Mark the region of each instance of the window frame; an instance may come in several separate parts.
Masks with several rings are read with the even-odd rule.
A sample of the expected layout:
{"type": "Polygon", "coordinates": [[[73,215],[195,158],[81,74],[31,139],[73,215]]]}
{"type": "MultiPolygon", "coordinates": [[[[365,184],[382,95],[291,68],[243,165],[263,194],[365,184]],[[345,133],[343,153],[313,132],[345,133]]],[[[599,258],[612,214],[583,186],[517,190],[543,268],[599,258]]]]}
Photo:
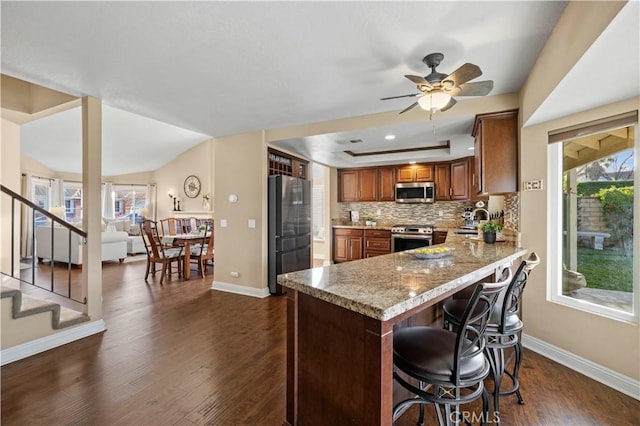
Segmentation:
{"type": "Polygon", "coordinates": [[[562,294],[563,234],[562,218],[563,208],[562,196],[563,192],[562,180],[563,176],[563,142],[550,143],[548,147],[547,190],[547,251],[548,255],[547,270],[547,300],[556,303],[593,314],[616,320],[635,324],[639,324],[640,292],[640,235],[640,219],[640,179],[638,179],[638,170],[640,155],[639,126],[637,121],[633,124],[634,132],[634,217],[633,264],[633,303],[632,312],[627,312],[568,296],[562,294]]]}

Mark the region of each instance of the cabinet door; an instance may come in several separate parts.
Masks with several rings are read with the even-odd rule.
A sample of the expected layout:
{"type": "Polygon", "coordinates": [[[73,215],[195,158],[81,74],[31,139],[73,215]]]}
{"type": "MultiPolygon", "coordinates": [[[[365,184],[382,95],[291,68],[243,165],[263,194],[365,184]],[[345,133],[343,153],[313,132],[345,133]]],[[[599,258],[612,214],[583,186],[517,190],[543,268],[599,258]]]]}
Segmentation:
{"type": "Polygon", "coordinates": [[[349,237],[349,253],[348,260],[358,260],[363,258],[363,252],[362,248],[363,244],[363,239],[360,237],[349,237]]]}
{"type": "Polygon", "coordinates": [[[335,263],[344,262],[349,260],[348,256],[349,254],[349,237],[345,236],[334,235],[333,246],[334,259],[333,259],[335,263]]]}
{"type": "Polygon", "coordinates": [[[415,181],[419,182],[423,182],[434,181],[435,177],[434,176],[434,165],[418,165],[415,170],[415,181]]]}
{"type": "Polygon", "coordinates": [[[435,164],[435,200],[438,201],[450,200],[450,193],[451,189],[450,180],[450,163],[444,163],[442,164],[435,164]]]}
{"type": "Polygon", "coordinates": [[[433,240],[433,244],[442,244],[446,243],[447,231],[434,231],[432,235],[433,240]]]}
{"type": "Polygon", "coordinates": [[[483,127],[479,126],[474,142],[475,162],[474,172],[475,174],[475,183],[474,190],[476,194],[482,194],[483,190],[482,181],[482,128],[483,127]]]}
{"type": "Polygon", "coordinates": [[[397,182],[401,183],[412,182],[415,180],[415,171],[413,167],[411,166],[403,166],[405,167],[400,167],[396,169],[397,177],[397,182]]]}
{"type": "Polygon", "coordinates": [[[339,182],[339,202],[351,202],[358,201],[358,172],[354,170],[350,170],[344,171],[340,170],[338,174],[339,182]]]}
{"type": "Polygon", "coordinates": [[[450,185],[451,189],[450,200],[469,200],[469,160],[465,158],[465,159],[454,161],[450,163],[450,185]]]}
{"type": "Polygon", "coordinates": [[[382,168],[378,170],[378,201],[395,201],[395,168],[391,167],[386,168],[382,168]]]}
{"type": "Polygon", "coordinates": [[[365,169],[359,170],[358,183],[358,201],[377,201],[377,178],[378,174],[376,169],[365,169]]]}

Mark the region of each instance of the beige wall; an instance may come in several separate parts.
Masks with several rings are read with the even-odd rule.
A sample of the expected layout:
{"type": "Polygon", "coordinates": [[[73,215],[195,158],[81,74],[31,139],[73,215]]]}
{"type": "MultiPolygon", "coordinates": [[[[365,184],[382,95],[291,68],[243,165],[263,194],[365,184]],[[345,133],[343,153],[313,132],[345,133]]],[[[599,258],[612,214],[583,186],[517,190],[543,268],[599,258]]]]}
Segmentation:
{"type": "MultiPolygon", "coordinates": [[[[2,185],[17,193],[21,193],[20,163],[16,160],[20,158],[20,126],[2,118],[1,123],[0,166],[0,173],[2,185]]],[[[0,193],[0,236],[7,236],[11,235],[11,198],[3,193],[0,193]]],[[[11,238],[1,237],[0,247],[1,271],[10,271],[11,259],[11,238]]],[[[19,254],[19,239],[14,244],[15,253],[19,254]]],[[[19,267],[19,256],[17,256],[14,263],[16,267],[19,267]]],[[[17,225],[14,232],[19,236],[19,228],[17,225]]],[[[19,220],[19,208],[15,213],[19,220]]]]}
{"type": "MultiPolygon", "coordinates": [[[[524,302],[524,313],[525,333],[637,380],[640,379],[640,331],[637,325],[607,318],[568,307],[547,300],[547,260],[550,255],[547,251],[547,190],[543,191],[530,191],[521,193],[521,223],[523,247],[536,252],[541,256],[541,264],[532,275],[524,302]]],[[[577,114],[531,127],[521,129],[522,142],[521,147],[522,158],[527,158],[526,162],[521,162],[522,180],[547,179],[547,135],[549,131],[632,110],[638,109],[640,98],[635,98],[627,101],[577,114]]]]}
{"type": "Polygon", "coordinates": [[[207,210],[203,205],[203,195],[210,193],[213,197],[214,181],[213,171],[214,157],[213,140],[207,140],[185,152],[169,163],[155,171],[153,175],[157,186],[157,219],[170,217],[173,209],[173,201],[168,195],[169,191],[180,200],[181,210],[192,212],[213,211],[213,203],[207,210]],[[198,197],[191,199],[186,197],[183,187],[184,181],[190,175],[195,175],[201,180],[201,190],[198,197]]]}
{"type": "MultiPolygon", "coordinates": [[[[521,225],[523,246],[540,254],[542,261],[531,277],[524,300],[524,333],[634,379],[640,379],[640,332],[637,324],[632,324],[588,313],[547,300],[547,260],[550,255],[547,250],[547,189],[543,191],[521,192],[521,225]]],[[[521,92],[521,118],[527,119],[543,103],[555,86],[575,64],[621,8],[621,4],[612,2],[572,2],[567,7],[553,33],[540,55],[521,92]]],[[[620,113],[638,109],[640,100],[635,98],[626,101],[593,109],[534,126],[521,128],[520,155],[520,166],[521,180],[547,179],[547,136],[549,131],[620,113]]],[[[593,81],[599,81],[598,69],[594,69],[593,81]]]]}
{"type": "Polygon", "coordinates": [[[215,233],[216,254],[214,277],[214,288],[221,288],[226,284],[245,287],[255,294],[264,293],[267,286],[267,172],[267,147],[261,132],[216,139],[214,143],[215,150],[214,177],[216,185],[214,199],[216,224],[215,233]],[[228,197],[231,193],[239,197],[236,203],[229,202],[228,197]],[[248,228],[248,219],[255,219],[256,225],[255,229],[248,228]],[[226,220],[228,225],[225,229],[220,224],[222,220],[226,220]],[[239,272],[239,277],[233,277],[230,272],[239,272]]]}

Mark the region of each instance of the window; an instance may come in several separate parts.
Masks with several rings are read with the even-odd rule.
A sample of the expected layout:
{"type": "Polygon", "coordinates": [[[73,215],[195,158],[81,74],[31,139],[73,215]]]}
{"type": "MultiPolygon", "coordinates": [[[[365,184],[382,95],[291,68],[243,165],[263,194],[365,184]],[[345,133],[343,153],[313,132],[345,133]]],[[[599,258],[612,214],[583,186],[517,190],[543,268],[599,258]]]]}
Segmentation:
{"type": "Polygon", "coordinates": [[[549,244],[550,270],[549,291],[551,300],[581,309],[624,320],[638,320],[638,291],[640,270],[638,264],[638,205],[638,184],[635,174],[639,150],[638,146],[637,125],[620,125],[619,120],[602,120],[599,125],[587,124],[582,127],[550,136],[549,155],[549,244]]]}
{"type": "MultiPolygon", "coordinates": [[[[40,207],[46,210],[49,210],[51,206],[51,183],[50,179],[34,177],[31,180],[31,191],[32,197],[31,201],[40,207]]],[[[35,212],[34,217],[36,226],[44,225],[47,221],[47,217],[38,212],[35,212]]]]}
{"type": "Polygon", "coordinates": [[[65,182],[63,184],[64,192],[65,220],[70,223],[75,223],[82,220],[82,183],[78,182],[65,182]]]}
{"type": "Polygon", "coordinates": [[[324,240],[325,237],[324,232],[324,185],[315,185],[314,183],[313,188],[312,215],[313,233],[314,238],[324,240]]]}
{"type": "Polygon", "coordinates": [[[149,202],[147,199],[147,185],[113,185],[113,194],[115,218],[126,218],[130,219],[132,223],[137,224],[141,223],[143,219],[140,212],[149,202]]]}

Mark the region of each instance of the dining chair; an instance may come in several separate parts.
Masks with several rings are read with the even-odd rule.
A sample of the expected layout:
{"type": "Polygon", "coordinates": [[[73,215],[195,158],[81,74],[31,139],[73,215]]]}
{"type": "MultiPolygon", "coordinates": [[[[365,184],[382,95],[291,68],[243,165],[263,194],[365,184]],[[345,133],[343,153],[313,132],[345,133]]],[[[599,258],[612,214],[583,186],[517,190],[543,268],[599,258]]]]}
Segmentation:
{"type": "Polygon", "coordinates": [[[161,285],[167,272],[172,273],[171,266],[174,262],[177,263],[177,270],[179,277],[182,272],[182,266],[184,262],[183,247],[168,248],[163,246],[161,242],[161,238],[158,232],[157,224],[155,221],[145,220],[142,225],[142,231],[141,233],[147,254],[147,263],[145,275],[146,282],[151,268],[153,275],[156,271],[155,264],[162,264],[162,271],[160,281],[161,285]]]}
{"type": "MultiPolygon", "coordinates": [[[[206,267],[209,260],[213,263],[214,255],[214,234],[211,230],[208,235],[203,236],[201,242],[195,245],[190,248],[190,262],[195,262],[198,266],[198,270],[203,278],[205,278],[206,267]]],[[[190,265],[186,265],[185,267],[190,267],[190,265]]]]}
{"type": "Polygon", "coordinates": [[[166,218],[160,220],[161,227],[160,230],[162,236],[169,235],[175,235],[181,233],[181,226],[178,219],[174,218],[166,218]]]}

